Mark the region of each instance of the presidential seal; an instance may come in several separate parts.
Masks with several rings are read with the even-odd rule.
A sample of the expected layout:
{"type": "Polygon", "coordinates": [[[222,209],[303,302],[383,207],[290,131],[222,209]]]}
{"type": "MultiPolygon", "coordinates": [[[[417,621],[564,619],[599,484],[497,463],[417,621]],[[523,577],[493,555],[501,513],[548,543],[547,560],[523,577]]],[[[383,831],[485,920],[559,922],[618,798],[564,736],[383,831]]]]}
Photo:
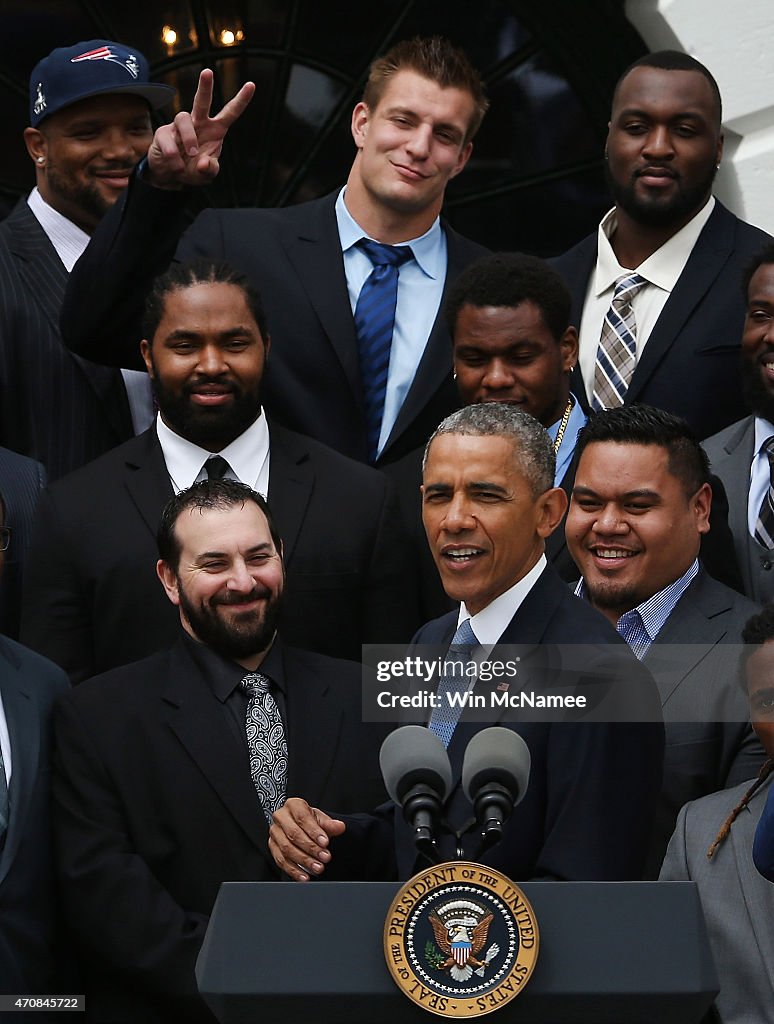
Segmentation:
{"type": "Polygon", "coordinates": [[[538,959],[539,933],[533,909],[518,886],[495,869],[469,862],[446,862],[413,877],[400,889],[389,908],[384,929],[384,951],[388,968],[399,988],[416,1004],[433,1013],[447,1017],[466,1018],[493,1012],[523,991],[538,959]]]}

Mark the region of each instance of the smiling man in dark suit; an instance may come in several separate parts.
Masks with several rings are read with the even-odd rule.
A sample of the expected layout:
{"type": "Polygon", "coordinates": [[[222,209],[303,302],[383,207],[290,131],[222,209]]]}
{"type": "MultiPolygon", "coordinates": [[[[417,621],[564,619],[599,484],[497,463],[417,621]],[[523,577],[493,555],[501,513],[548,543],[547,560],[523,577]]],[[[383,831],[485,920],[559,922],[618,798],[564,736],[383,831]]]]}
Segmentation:
{"type": "MultiPolygon", "coordinates": [[[[545,558],[545,540],[562,520],[568,502],[564,490],[554,486],[555,458],[552,442],[543,427],[529,415],[504,403],[482,403],[457,411],[440,425],[428,444],[423,473],[423,518],[428,541],[446,591],[458,604],[456,610],[424,626],[415,637],[416,652],[436,655],[453,643],[492,661],[517,660],[520,686],[537,691],[556,682],[557,663],[589,701],[602,689],[623,713],[590,720],[546,721],[498,709],[486,723],[462,713],[456,723],[437,719],[435,709],[426,723],[446,744],[454,778],[443,816],[457,828],[476,818],[461,784],[462,761],[469,739],[485,725],[497,722],[518,732],[529,746],[532,762],[528,789],[506,824],[501,842],[481,854],[476,829],[470,829],[457,841],[445,833],[438,840],[439,860],[453,860],[458,846],[466,859],[484,861],[515,879],[612,880],[638,878],[661,777],[663,734],[655,685],[601,615],[575,598],[545,558]]],[[[319,875],[330,865],[363,872],[394,846],[394,871],[403,878],[427,866],[414,847],[412,834],[399,809],[385,808],[381,820],[367,817],[344,823],[292,797],[275,815],[269,845],[280,866],[296,881],[319,875]]],[[[473,679],[472,693],[484,694],[504,687],[491,679],[473,679]]],[[[442,709],[447,702],[442,680],[436,693],[442,709]]]]}
{"type": "Polygon", "coordinates": [[[608,180],[615,204],[603,220],[598,231],[554,261],[573,294],[572,322],[579,325],[580,361],[572,387],[593,409],[610,408],[639,401],[683,416],[701,439],[739,418],[745,412],[738,370],[739,338],[745,309],[737,285],[743,266],[770,236],[732,215],[711,194],[713,179],[722,159],[721,98],[716,81],[705,66],[686,54],[665,50],[640,57],[620,78],[614,93],[605,154],[608,180]]]}
{"type": "Polygon", "coordinates": [[[36,65],[30,77],[30,124],[23,137],[35,170],[36,186],[0,225],[0,387],[4,396],[0,409],[0,443],[43,463],[51,480],[57,479],[146,428],[153,414],[147,380],[140,374],[128,372],[123,375],[75,356],[62,345],[58,322],[69,271],[85,248],[94,229],[125,188],[134,167],[145,154],[152,138],[150,112],[170,102],[175,92],[168,86],[150,83],[147,60],[136,50],[108,40],[91,40],[55,50],[36,65]]]}
{"type": "Polygon", "coordinates": [[[57,864],[65,912],[78,944],[88,1007],[94,1020],[149,1024],[214,1021],[195,988],[194,967],[212,907],[222,881],[277,880],[278,874],[267,849],[268,821],[288,788],[351,810],[377,803],[384,795],[376,758],[384,729],[362,725],[359,666],[288,647],[277,635],[284,581],[281,540],[265,501],[245,484],[224,480],[202,482],[174,497],[164,510],[158,536],[158,576],[171,606],[179,611],[178,640],[172,648],[79,685],[59,706],[55,719],[54,820],[57,864]]]}
{"type": "Polygon", "coordinates": [[[174,640],[177,630],[176,615],[159,590],[154,573],[154,538],[163,505],[175,493],[199,479],[224,475],[245,482],[268,497],[283,532],[288,579],[283,634],[290,643],[338,656],[358,659],[364,641],[406,642],[416,626],[415,589],[398,528],[396,508],[385,476],[268,420],[261,410],[261,385],[269,348],[269,334],[260,298],[243,277],[224,264],[175,265],[157,283],[148,301],[143,352],[158,400],[159,416],[151,429],[54,485],[40,500],[24,585],[22,632],[25,642],[63,667],[74,682],[154,652],[174,640]]]}
{"type": "Polygon", "coordinates": [[[689,800],[731,786],[757,773],[764,754],[749,725],[746,702],[735,681],[742,627],[758,606],[708,575],[699,558],[701,537],[708,532],[712,495],[707,458],[685,421],[659,410],[637,405],[598,413],[579,435],[575,479],[566,525],[567,544],[583,577],[575,591],[608,618],[651,672],[659,688],[666,730],[666,748],[663,786],[649,851],[648,875],[656,877],[679,810],[689,800]]]}
{"type": "Polygon", "coordinates": [[[461,269],[485,250],[458,235],[439,218],[448,181],[464,169],[472,150],[472,140],[487,107],[480,78],[463,54],[442,38],[404,40],[372,64],[362,100],[354,107],[351,129],[357,152],[345,188],[315,201],[279,210],[205,211],[177,244],[184,227],[182,186],[206,184],[217,172],[223,136],[252,96],[252,84],[245,86],[216,117],[211,119],[212,75],[203,71],[191,111],[158,130],[146,164],[132,184],[125,206],[94,240],[74,276],[63,314],[63,334],[75,352],[110,365],[137,365],[138,316],[143,284],[174,257],[224,259],[245,273],[265,296],[275,346],[264,393],[268,412],[290,428],[316,438],[354,459],[385,464],[424,444],[439,420],[456,406],[448,333],[439,312],[446,289],[461,269]],[[374,323],[366,303],[373,276],[391,278],[394,286],[376,342],[374,323]]]}

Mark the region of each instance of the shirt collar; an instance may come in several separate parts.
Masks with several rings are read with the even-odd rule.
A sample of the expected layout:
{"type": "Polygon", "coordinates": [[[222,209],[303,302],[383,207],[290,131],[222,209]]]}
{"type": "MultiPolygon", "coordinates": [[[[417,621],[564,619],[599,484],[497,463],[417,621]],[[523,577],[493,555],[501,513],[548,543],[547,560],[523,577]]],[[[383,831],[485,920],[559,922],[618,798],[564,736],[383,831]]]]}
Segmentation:
{"type": "Polygon", "coordinates": [[[36,186],[28,196],[27,203],[30,210],[38,221],[69,273],[88,245],[91,237],[79,227],[47,203],[36,186]]]}
{"type": "Polygon", "coordinates": [[[468,618],[479,645],[492,647],[497,643],[510,622],[546,567],[547,563],[546,556],[542,554],[535,566],[522,578],[478,613],[471,616],[463,601],[460,607],[458,617],[458,625],[468,618]]]}
{"type": "Polygon", "coordinates": [[[761,452],[764,444],[770,437],[774,436],[774,425],[769,421],[761,417],[755,416],[754,420],[755,428],[755,444],[754,451],[756,455],[761,452]]]}
{"type": "MultiPolygon", "coordinates": [[[[249,670],[192,637],[184,629],[183,641],[192,658],[199,668],[215,696],[221,703],[225,703],[237,688],[249,670]]],[[[284,694],[285,685],[281,643],[277,635],[256,671],[270,679],[274,685],[284,694]]]]}
{"type": "Polygon", "coordinates": [[[598,297],[613,287],[618,279],[629,274],[634,270],[650,283],[668,292],[672,291],[702,230],[714,209],[715,199],[711,195],[704,207],[681,229],[669,239],[637,268],[625,268],[620,265],[613,251],[610,241],[617,227],[616,208],[612,208],[604,217],[598,229],[598,253],[594,279],[594,294],[598,297]]]}
{"type": "MultiPolygon", "coordinates": [[[[650,641],[654,640],[666,622],[685,591],[696,576],[699,570],[699,562],[696,558],[686,572],[679,578],[625,614],[635,611],[639,613],[644,628],[650,641]]],[[[584,579],[582,577],[575,586],[575,595],[589,601],[584,579]]]]}
{"type": "Polygon", "coordinates": [[[156,419],[156,431],[169,474],[176,492],[188,488],[194,483],[206,460],[213,454],[219,454],[227,461],[239,480],[252,486],[256,483],[257,472],[269,450],[270,437],[266,417],[261,413],[251,426],[219,453],[212,453],[183,438],[168,427],[160,414],[156,419]]]}
{"type": "MultiPolygon", "coordinates": [[[[411,247],[414,259],[424,273],[433,280],[440,277],[446,272],[446,260],[442,244],[443,237],[440,219],[436,218],[429,230],[421,236],[399,243],[411,247]]],[[[341,190],[336,200],[335,209],[339,235],[343,252],[346,252],[364,237],[370,237],[357,223],[348,210],[344,199],[346,187],[341,190]]],[[[378,242],[378,238],[372,240],[378,242]]]]}

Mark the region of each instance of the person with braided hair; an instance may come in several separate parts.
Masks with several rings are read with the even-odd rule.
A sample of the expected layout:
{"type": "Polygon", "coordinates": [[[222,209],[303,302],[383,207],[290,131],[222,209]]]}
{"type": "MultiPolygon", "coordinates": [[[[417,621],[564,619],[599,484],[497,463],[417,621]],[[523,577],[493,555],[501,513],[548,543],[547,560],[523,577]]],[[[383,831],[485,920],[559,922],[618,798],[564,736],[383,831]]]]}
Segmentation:
{"type": "Polygon", "coordinates": [[[768,756],[755,779],[736,788],[718,792],[687,804],[681,811],[659,875],[661,881],[693,880],[697,883],[721,987],[714,1006],[722,1024],[750,1024],[771,1019],[774,994],[774,889],[755,869],[752,852],[754,833],[765,807],[771,805],[772,775],[774,768],[774,604],[770,604],[747,621],[742,636],[745,646],[741,657],[740,680],[747,692],[752,724],[768,756]]]}

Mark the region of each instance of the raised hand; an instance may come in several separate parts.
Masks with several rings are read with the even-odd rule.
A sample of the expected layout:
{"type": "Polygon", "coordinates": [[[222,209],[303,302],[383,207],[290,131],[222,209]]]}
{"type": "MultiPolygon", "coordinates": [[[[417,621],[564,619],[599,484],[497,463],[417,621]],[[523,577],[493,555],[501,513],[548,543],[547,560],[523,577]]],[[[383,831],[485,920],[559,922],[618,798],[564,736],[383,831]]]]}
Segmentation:
{"type": "Polygon", "coordinates": [[[214,78],[212,70],[206,69],[201,72],[191,112],[179,112],[171,123],[160,127],[155,134],[148,152],[148,181],[157,187],[174,189],[186,186],[198,186],[210,183],[219,173],[219,158],[225,137],[231,126],[243,113],[255,93],[255,85],[251,82],[245,83],[234,97],[228,101],[217,115],[210,117],[214,78]]]}

